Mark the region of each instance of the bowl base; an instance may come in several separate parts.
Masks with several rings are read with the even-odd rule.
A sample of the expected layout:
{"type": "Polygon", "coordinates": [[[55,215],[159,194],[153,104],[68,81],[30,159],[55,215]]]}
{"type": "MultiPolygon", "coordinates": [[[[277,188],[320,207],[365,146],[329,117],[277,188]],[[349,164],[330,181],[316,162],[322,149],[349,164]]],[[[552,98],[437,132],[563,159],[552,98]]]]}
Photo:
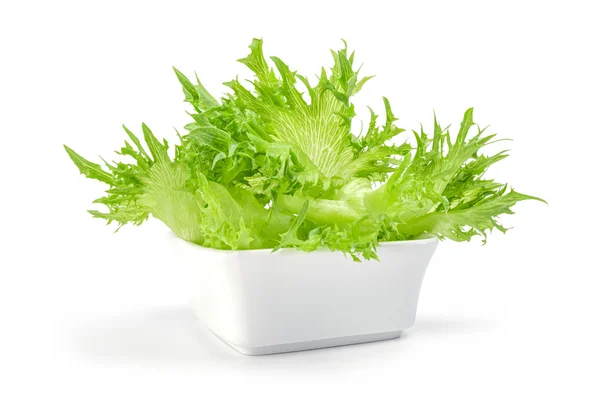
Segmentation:
{"type": "Polygon", "coordinates": [[[262,346],[242,346],[229,342],[210,330],[218,337],[228,345],[244,355],[255,356],[275,354],[309,350],[340,346],[358,344],[386,340],[395,339],[401,337],[401,330],[395,331],[369,334],[332,338],[300,342],[262,346]]]}

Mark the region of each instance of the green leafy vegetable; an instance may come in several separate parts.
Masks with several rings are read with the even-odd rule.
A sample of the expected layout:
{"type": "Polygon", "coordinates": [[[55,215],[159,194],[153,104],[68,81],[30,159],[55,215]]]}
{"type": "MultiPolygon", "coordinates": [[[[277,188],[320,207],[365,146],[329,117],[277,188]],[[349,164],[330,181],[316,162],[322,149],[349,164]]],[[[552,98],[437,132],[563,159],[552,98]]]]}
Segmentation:
{"type": "Polygon", "coordinates": [[[163,222],[180,238],[208,247],[233,250],[293,247],[309,252],[323,246],[349,254],[356,260],[376,258],[377,242],[415,239],[427,234],[459,241],[467,241],[477,234],[485,238],[492,229],[507,230],[498,223],[498,215],[512,213],[511,207],[519,201],[537,198],[509,190],[506,185],[483,177],[490,166],[508,156],[505,150],[488,157],[480,153],[482,148],[493,143],[494,135],[474,126],[472,109],[467,110],[455,138],[434,119],[433,133],[415,132],[399,145],[393,139],[406,131],[397,126],[389,101],[384,97],[385,119],[380,125],[373,110],[365,133],[356,135],[351,131],[355,112],[351,99],[371,77],[360,77],[354,66],[354,55],[345,48],[333,53],[333,66],[329,72],[322,68],[315,83],[293,71],[279,58],[271,57],[273,69],[263,54],[262,41],[254,38],[248,57],[239,60],[256,75],[250,86],[235,80],[225,83],[232,91],[219,100],[210,95],[197,78],[195,84],[175,68],[175,74],[182,86],[186,101],[192,105],[191,119],[171,157],[166,140],[161,142],[146,125],[142,125],[143,141],[125,127],[128,140],[118,153],[129,161],[98,164],[88,161],[66,146],[65,150],[83,175],[110,185],[105,196],[95,201],[106,206],[107,212],[89,211],[93,216],[123,225],[129,223],[139,225],[151,215],[163,222]]]}

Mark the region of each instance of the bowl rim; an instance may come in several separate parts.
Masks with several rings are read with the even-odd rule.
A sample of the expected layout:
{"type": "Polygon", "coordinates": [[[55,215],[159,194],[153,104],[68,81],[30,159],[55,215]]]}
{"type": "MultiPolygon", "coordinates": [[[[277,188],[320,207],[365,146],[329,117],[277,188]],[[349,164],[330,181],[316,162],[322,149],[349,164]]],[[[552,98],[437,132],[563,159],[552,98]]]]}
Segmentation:
{"type": "MultiPolygon", "coordinates": [[[[307,252],[293,248],[284,248],[280,249],[276,252],[273,252],[273,248],[251,249],[219,249],[210,247],[206,247],[186,240],[177,236],[173,231],[169,230],[168,234],[171,239],[180,241],[190,245],[201,250],[208,251],[212,251],[218,253],[228,254],[245,253],[270,253],[275,254],[281,252],[293,252],[305,254],[320,252],[335,252],[325,247],[321,247],[311,252],[307,252]]],[[[417,239],[393,241],[382,241],[378,242],[378,247],[380,246],[384,247],[410,245],[416,245],[437,244],[440,240],[437,236],[429,234],[417,239]]]]}

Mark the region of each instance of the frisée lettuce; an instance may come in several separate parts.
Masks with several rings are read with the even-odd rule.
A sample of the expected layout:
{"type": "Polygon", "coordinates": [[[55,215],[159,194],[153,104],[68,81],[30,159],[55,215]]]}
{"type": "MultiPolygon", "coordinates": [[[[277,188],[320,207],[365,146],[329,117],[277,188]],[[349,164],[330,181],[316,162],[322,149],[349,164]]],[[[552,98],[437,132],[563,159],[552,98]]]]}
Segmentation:
{"type": "Polygon", "coordinates": [[[468,241],[476,235],[484,237],[493,229],[507,231],[498,221],[499,215],[512,213],[511,208],[519,201],[538,198],[516,192],[506,185],[483,177],[488,167],[508,156],[505,150],[490,156],[481,155],[481,149],[493,143],[495,136],[473,124],[473,109],[466,110],[456,135],[434,119],[432,132],[414,131],[410,134],[398,127],[388,99],[382,98],[385,115],[382,121],[371,109],[368,127],[360,134],[353,134],[354,107],[351,100],[371,77],[360,77],[354,65],[354,55],[345,48],[333,52],[333,66],[330,70],[322,69],[315,83],[293,71],[278,57],[264,58],[261,40],[253,39],[248,56],[239,60],[255,74],[249,85],[236,79],[224,84],[231,90],[219,100],[212,96],[196,77],[194,82],[175,68],[175,74],[191,107],[191,118],[173,151],[143,123],[140,138],[124,126],[128,139],[117,153],[123,156],[122,161],[97,163],[87,160],[65,145],[66,151],[81,173],[109,185],[104,196],[94,201],[105,206],[107,211],[89,210],[91,214],[110,223],[139,225],[151,215],[164,223],[180,238],[207,247],[230,250],[295,248],[308,251],[323,247],[350,254],[355,260],[376,258],[377,242],[415,239],[427,234],[459,241],[468,241]],[[398,143],[404,134],[406,142],[398,143]]]}

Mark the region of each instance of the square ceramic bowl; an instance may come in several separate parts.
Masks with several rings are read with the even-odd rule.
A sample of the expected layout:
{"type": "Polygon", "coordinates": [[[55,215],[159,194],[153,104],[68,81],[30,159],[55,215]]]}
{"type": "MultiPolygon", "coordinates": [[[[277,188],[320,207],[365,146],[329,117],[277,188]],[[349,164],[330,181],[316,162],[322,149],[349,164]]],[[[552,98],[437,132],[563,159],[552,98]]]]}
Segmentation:
{"type": "Polygon", "coordinates": [[[236,251],[215,250],[187,242],[171,235],[171,239],[178,257],[187,267],[189,274],[188,285],[193,309],[198,319],[216,335],[239,352],[249,355],[260,355],[312,349],[398,338],[402,330],[414,325],[420,288],[428,264],[438,244],[437,238],[381,243],[377,250],[380,261],[366,261],[358,263],[340,253],[323,249],[308,253],[292,249],[285,249],[272,253],[271,249],[236,251]]]}

